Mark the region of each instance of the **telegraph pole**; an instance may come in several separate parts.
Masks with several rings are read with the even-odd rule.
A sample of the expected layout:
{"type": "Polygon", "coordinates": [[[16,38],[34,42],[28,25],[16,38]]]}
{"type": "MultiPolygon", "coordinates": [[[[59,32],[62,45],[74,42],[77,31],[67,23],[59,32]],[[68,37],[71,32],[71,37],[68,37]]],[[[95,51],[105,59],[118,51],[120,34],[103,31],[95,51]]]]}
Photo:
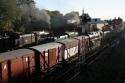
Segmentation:
{"type": "Polygon", "coordinates": [[[85,46],[84,42],[85,38],[84,36],[85,30],[85,26],[84,28],[85,22],[83,21],[84,19],[84,10],[83,8],[83,12],[80,19],[81,21],[82,35],[82,39],[81,44],[82,46],[80,46],[80,44],[78,49],[79,49],[78,53],[79,51],[78,56],[78,60],[76,62],[76,67],[74,76],[75,78],[74,79],[74,83],[78,83],[79,82],[78,78],[80,78],[79,75],[81,71],[81,65],[85,63],[85,46]],[[82,49],[82,52],[80,52],[81,50],[82,49]],[[81,48],[79,47],[83,47],[81,48]]]}
{"type": "Polygon", "coordinates": [[[71,82],[75,83],[79,83],[80,80],[78,79],[80,78],[79,75],[82,70],[81,69],[82,65],[84,65],[86,60],[86,58],[85,53],[86,55],[85,42],[86,42],[85,39],[84,33],[86,33],[86,25],[88,21],[89,23],[90,19],[90,18],[88,14],[84,13],[84,9],[83,8],[83,12],[81,16],[80,17],[81,25],[80,23],[81,27],[81,32],[82,36],[81,47],[79,44],[78,48],[79,46],[78,51],[78,57],[75,63],[74,75],[72,79],[73,80],[71,80],[66,83],[71,83],[71,82]]]}
{"type": "Polygon", "coordinates": [[[82,54],[79,54],[82,56],[81,59],[82,57],[81,64],[85,63],[85,57],[86,59],[85,54],[85,46],[84,41],[85,39],[84,34],[86,31],[85,20],[84,22],[85,18],[84,20],[84,13],[85,15],[84,10],[83,8],[82,15],[82,54]]]}

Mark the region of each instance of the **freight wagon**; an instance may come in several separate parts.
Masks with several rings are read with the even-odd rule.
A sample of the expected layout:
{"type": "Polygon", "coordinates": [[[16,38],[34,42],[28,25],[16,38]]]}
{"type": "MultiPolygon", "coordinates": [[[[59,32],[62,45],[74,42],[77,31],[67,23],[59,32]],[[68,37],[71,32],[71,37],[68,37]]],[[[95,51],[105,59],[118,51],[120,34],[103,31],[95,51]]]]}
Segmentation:
{"type": "Polygon", "coordinates": [[[91,50],[95,49],[95,48],[100,46],[100,42],[101,42],[99,35],[95,35],[91,36],[90,35],[86,36],[80,36],[75,38],[71,38],[62,40],[57,40],[59,41],[44,44],[31,47],[28,48],[11,51],[10,52],[0,53],[0,83],[6,83],[13,82],[11,83],[23,82],[19,80],[23,80],[27,78],[28,79],[30,79],[30,76],[35,75],[33,74],[38,75],[44,74],[46,73],[56,65],[60,64],[66,64],[71,62],[75,59],[77,59],[77,55],[80,54],[84,56],[85,53],[86,55],[86,52],[90,52],[91,50]],[[91,45],[90,43],[92,43],[92,47],[91,45]],[[93,49],[89,49],[92,48],[94,48],[93,49]]]}
{"type": "Polygon", "coordinates": [[[0,83],[11,83],[9,82],[13,83],[17,83],[22,81],[20,80],[23,78],[28,78],[32,73],[33,71],[34,73],[34,65],[35,67],[34,60],[35,60],[34,57],[35,56],[33,51],[26,49],[18,49],[20,50],[10,51],[12,52],[1,53],[0,56],[0,83]]]}
{"type": "Polygon", "coordinates": [[[36,46],[28,48],[31,49],[33,52],[34,50],[35,56],[35,67],[36,73],[40,73],[41,71],[44,72],[45,72],[50,68],[61,61],[62,61],[63,55],[63,51],[62,53],[63,47],[62,45],[58,43],[52,42],[53,43],[49,43],[36,46]]]}
{"type": "Polygon", "coordinates": [[[64,58],[64,59],[68,61],[70,59],[72,58],[70,57],[73,57],[78,54],[78,47],[79,41],[77,39],[69,38],[70,39],[66,39],[57,41],[59,43],[63,45],[64,49],[63,53],[64,52],[64,54],[63,54],[64,56],[63,55],[64,58]]]}

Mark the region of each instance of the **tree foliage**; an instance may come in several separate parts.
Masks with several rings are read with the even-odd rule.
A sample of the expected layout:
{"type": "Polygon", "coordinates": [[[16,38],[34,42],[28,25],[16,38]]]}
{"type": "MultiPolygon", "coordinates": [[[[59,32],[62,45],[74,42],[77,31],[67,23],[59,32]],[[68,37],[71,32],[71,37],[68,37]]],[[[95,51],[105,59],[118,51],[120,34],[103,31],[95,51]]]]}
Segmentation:
{"type": "Polygon", "coordinates": [[[0,0],[0,30],[12,30],[13,29],[13,25],[12,22],[15,18],[17,9],[16,11],[16,0],[0,0]]]}
{"type": "Polygon", "coordinates": [[[122,24],[123,20],[123,19],[119,17],[117,18],[115,17],[114,19],[106,20],[105,21],[109,23],[107,24],[114,25],[112,24],[118,25],[122,24]]]}
{"type": "Polygon", "coordinates": [[[53,11],[50,13],[51,19],[51,26],[54,30],[55,29],[59,28],[64,27],[65,23],[65,18],[64,20],[63,14],[62,14],[58,11],[53,11]]]}
{"type": "Polygon", "coordinates": [[[75,24],[80,24],[80,20],[78,12],[71,12],[67,14],[64,16],[63,14],[56,10],[55,11],[51,11],[44,9],[41,10],[37,8],[36,9],[35,2],[34,0],[0,0],[0,30],[10,30],[22,32],[30,32],[34,30],[59,30],[66,29],[68,27],[73,27],[77,25],[75,24]],[[67,23],[71,22],[70,23],[70,24],[67,23]]]}

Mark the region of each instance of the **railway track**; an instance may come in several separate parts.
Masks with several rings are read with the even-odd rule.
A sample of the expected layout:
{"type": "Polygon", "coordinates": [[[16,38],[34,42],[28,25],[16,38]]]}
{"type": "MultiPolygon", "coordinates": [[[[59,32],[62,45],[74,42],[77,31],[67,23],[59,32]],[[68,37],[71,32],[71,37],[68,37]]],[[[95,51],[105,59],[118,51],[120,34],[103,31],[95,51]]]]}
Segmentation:
{"type": "MultiPolygon", "coordinates": [[[[86,59],[84,66],[83,64],[82,67],[81,71],[77,73],[72,77],[68,80],[66,80],[68,81],[64,83],[77,83],[76,80],[73,79],[77,78],[77,75],[78,77],[80,73],[83,72],[88,72],[90,71],[86,69],[89,69],[87,67],[91,65],[95,62],[97,61],[95,60],[99,60],[98,59],[102,57],[100,56],[102,56],[109,52],[113,49],[118,47],[120,43],[120,41],[117,41],[116,39],[116,41],[106,45],[101,49],[98,51],[93,53],[93,54],[86,58],[86,59]]],[[[79,82],[78,81],[78,83],[79,83],[79,82]]]]}
{"type": "MultiPolygon", "coordinates": [[[[73,80],[82,72],[81,69],[76,73],[76,68],[77,70],[78,66],[76,66],[76,61],[74,61],[70,64],[69,64],[62,68],[57,68],[57,70],[51,73],[43,79],[38,81],[39,83],[43,82],[41,83],[59,83],[57,82],[62,83],[73,83],[72,80],[73,80]]],[[[106,45],[101,49],[100,49],[97,51],[96,51],[87,57],[86,56],[85,63],[83,64],[79,64],[82,65],[82,69],[85,70],[83,69],[85,65],[86,66],[87,66],[92,64],[105,53],[109,50],[110,50],[119,44],[121,42],[115,42],[119,40],[115,40],[111,43],[106,45]]]]}

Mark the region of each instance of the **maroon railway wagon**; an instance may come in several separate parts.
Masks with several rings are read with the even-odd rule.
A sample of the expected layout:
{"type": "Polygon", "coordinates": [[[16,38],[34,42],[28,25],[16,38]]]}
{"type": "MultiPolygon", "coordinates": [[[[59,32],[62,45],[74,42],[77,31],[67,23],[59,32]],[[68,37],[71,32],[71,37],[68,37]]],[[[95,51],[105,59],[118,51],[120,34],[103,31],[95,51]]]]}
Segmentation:
{"type": "Polygon", "coordinates": [[[90,49],[93,50],[98,49],[96,48],[100,47],[101,43],[101,37],[99,32],[94,32],[91,34],[89,34],[90,40],[90,49]]]}
{"type": "Polygon", "coordinates": [[[89,38],[88,36],[77,36],[79,37],[74,37],[79,40],[79,51],[81,55],[84,55],[89,52],[89,41],[90,43],[89,38]]]}
{"type": "Polygon", "coordinates": [[[35,67],[36,73],[40,74],[41,70],[43,74],[45,72],[51,67],[57,64],[62,61],[63,57],[63,46],[61,44],[52,42],[53,43],[49,43],[36,46],[29,48],[30,49],[34,51],[35,53],[35,64],[36,62],[35,67]]]}
{"type": "Polygon", "coordinates": [[[73,57],[78,54],[78,48],[79,40],[71,38],[67,39],[57,41],[57,42],[62,44],[64,48],[64,58],[65,60],[70,62],[71,57],[73,57]]]}
{"type": "Polygon", "coordinates": [[[21,82],[23,78],[28,77],[29,77],[30,73],[31,75],[34,70],[34,65],[35,67],[34,62],[34,52],[28,49],[18,49],[20,50],[10,51],[12,52],[1,53],[0,56],[0,83],[17,83],[21,82]]]}
{"type": "Polygon", "coordinates": [[[31,47],[30,47],[26,49],[20,49],[8,52],[2,53],[0,53],[0,83],[18,83],[22,82],[22,78],[25,82],[25,79],[30,79],[31,75],[40,75],[44,73],[44,74],[49,70],[58,67],[53,67],[60,63],[62,64],[66,62],[68,62],[69,63],[78,58],[77,55],[83,55],[83,53],[89,52],[99,47],[101,42],[101,38],[99,34],[93,33],[95,34],[89,34],[89,36],[81,36],[73,38],[64,39],[62,40],[58,40],[55,42],[48,43],[31,47]]]}

